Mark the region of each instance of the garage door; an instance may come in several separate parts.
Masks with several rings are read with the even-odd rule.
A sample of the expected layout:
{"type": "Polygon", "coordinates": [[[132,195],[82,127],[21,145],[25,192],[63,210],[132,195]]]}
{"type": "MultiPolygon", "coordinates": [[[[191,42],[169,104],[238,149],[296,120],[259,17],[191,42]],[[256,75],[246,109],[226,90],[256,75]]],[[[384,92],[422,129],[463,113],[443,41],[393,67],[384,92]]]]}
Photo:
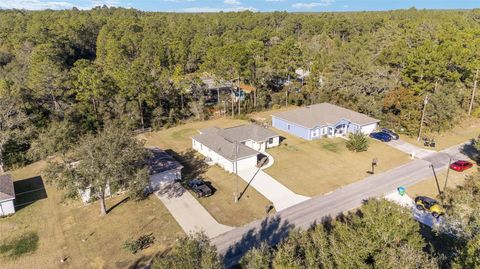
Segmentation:
{"type": "Polygon", "coordinates": [[[176,170],[172,170],[168,171],[150,176],[150,180],[151,182],[150,184],[152,188],[156,190],[173,182],[177,179],[177,174],[176,170]]]}

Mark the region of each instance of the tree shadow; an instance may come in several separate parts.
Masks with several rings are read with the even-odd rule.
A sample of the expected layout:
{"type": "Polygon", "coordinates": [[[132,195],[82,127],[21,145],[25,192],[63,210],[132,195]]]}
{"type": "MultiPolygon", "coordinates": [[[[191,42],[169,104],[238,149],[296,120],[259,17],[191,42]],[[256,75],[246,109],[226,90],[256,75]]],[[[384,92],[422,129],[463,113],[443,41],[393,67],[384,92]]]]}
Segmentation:
{"type": "Polygon", "coordinates": [[[36,201],[48,198],[43,180],[41,176],[34,177],[17,181],[14,182],[15,196],[15,207],[16,211],[18,211],[36,202],[36,201]]]}
{"type": "Polygon", "coordinates": [[[254,247],[259,247],[263,242],[271,246],[275,246],[288,236],[288,235],[295,227],[287,221],[283,221],[279,215],[275,215],[271,217],[268,217],[261,221],[259,228],[251,228],[245,232],[240,240],[233,245],[229,247],[223,256],[225,268],[231,268],[237,265],[244,254],[254,247]]]}
{"type": "Polygon", "coordinates": [[[198,158],[193,149],[191,149],[181,153],[178,153],[170,149],[165,151],[184,166],[182,173],[182,181],[181,179],[182,184],[186,183],[188,180],[200,177],[202,175],[208,170],[208,165],[203,158],[198,158]]]}
{"type": "Polygon", "coordinates": [[[111,212],[114,209],[122,204],[126,203],[130,198],[131,197],[125,197],[125,198],[118,202],[112,206],[107,210],[107,214],[111,212]]]}
{"type": "Polygon", "coordinates": [[[166,197],[170,199],[172,198],[181,197],[186,191],[186,190],[180,183],[176,182],[168,182],[170,183],[163,184],[157,192],[159,195],[164,196],[168,196],[166,197]]]}
{"type": "Polygon", "coordinates": [[[477,164],[478,166],[480,163],[480,152],[476,149],[474,143],[476,142],[472,139],[469,143],[464,144],[460,149],[460,153],[464,154],[472,160],[474,160],[477,164]]]}

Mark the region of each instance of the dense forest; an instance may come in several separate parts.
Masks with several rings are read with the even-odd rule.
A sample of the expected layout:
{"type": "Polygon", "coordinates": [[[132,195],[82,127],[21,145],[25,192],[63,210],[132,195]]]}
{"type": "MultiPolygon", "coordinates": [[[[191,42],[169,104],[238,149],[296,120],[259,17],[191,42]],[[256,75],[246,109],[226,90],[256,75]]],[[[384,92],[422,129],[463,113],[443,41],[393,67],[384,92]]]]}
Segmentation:
{"type": "MultiPolygon", "coordinates": [[[[72,10],[35,12],[16,10],[0,10],[0,166],[10,168],[64,149],[84,134],[98,131],[109,120],[123,120],[131,130],[145,127],[164,128],[189,119],[207,119],[221,104],[207,105],[204,95],[205,85],[200,78],[206,74],[218,81],[239,82],[255,86],[257,91],[247,96],[241,104],[230,105],[235,99],[223,99],[227,114],[233,108],[245,113],[275,107],[287,103],[301,105],[326,101],[348,107],[381,119],[384,125],[412,134],[417,131],[424,98],[428,95],[429,100],[425,120],[427,130],[437,132],[450,128],[459,116],[468,113],[474,84],[480,67],[480,10],[450,11],[411,10],[382,12],[298,14],[284,12],[262,13],[173,14],[143,12],[129,9],[100,7],[89,11],[72,10]],[[310,70],[310,75],[302,82],[286,83],[296,76],[295,69],[310,70]]],[[[479,116],[478,98],[471,114],[479,116]]]]}

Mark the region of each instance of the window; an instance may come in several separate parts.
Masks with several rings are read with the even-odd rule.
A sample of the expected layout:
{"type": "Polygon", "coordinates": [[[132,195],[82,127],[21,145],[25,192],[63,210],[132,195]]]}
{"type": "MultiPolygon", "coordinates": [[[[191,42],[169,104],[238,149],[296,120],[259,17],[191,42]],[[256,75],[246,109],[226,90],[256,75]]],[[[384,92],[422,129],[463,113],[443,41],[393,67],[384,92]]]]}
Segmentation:
{"type": "Polygon", "coordinates": [[[290,130],[290,125],[287,125],[287,129],[290,130]]]}
{"type": "Polygon", "coordinates": [[[274,139],[273,138],[269,138],[268,143],[271,144],[273,143],[274,139]]]}

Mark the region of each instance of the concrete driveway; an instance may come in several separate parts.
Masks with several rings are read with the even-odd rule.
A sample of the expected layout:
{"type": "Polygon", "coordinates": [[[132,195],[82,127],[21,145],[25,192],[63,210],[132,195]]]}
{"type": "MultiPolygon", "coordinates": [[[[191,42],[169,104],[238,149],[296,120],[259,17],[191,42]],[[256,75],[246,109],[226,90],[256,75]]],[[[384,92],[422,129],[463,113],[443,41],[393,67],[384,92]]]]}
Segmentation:
{"type": "Polygon", "coordinates": [[[391,141],[386,143],[386,144],[410,155],[412,154],[417,158],[422,159],[430,155],[435,153],[437,151],[428,150],[411,144],[399,139],[400,140],[391,140],[391,141]]]}
{"type": "MultiPolygon", "coordinates": [[[[261,169],[255,167],[237,171],[238,175],[248,184],[255,189],[273,203],[274,206],[277,211],[280,211],[300,203],[309,199],[310,197],[299,195],[295,193],[283,185],[272,177],[266,173],[261,169]]],[[[273,165],[273,158],[271,162],[273,165]]]]}
{"type": "Polygon", "coordinates": [[[155,194],[164,204],[175,219],[186,233],[188,233],[204,231],[209,238],[213,238],[235,228],[218,223],[204,207],[186,190],[178,183],[171,182],[162,185],[161,189],[155,193],[155,194]]]}

